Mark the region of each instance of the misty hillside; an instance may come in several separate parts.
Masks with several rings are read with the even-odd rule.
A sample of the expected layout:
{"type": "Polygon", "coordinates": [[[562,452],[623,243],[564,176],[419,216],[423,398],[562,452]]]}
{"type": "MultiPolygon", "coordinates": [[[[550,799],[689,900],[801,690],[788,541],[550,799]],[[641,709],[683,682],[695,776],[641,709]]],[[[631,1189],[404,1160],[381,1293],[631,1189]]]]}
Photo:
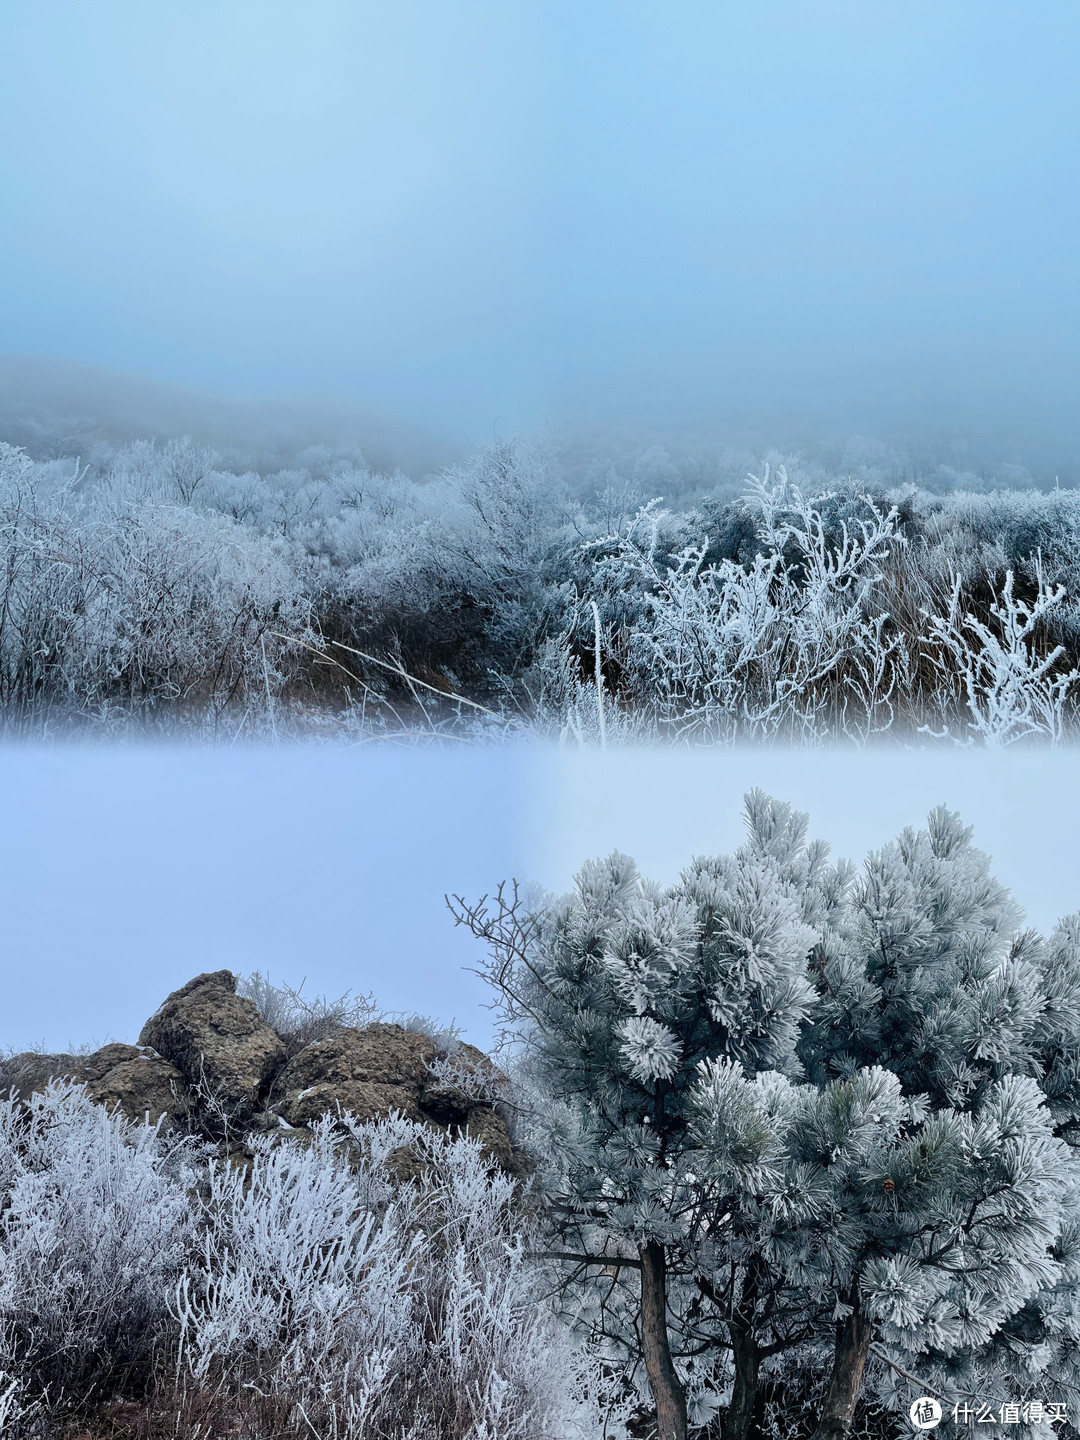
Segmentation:
{"type": "Polygon", "coordinates": [[[0,354],[0,439],[24,448],[33,458],[81,457],[84,463],[102,466],[126,442],[185,436],[214,447],[229,467],[275,470],[295,463],[302,452],[316,446],[363,458],[374,468],[423,475],[457,458],[468,446],[462,437],[428,432],[356,404],[323,397],[285,396],[273,400],[232,398],[144,377],[130,376],[50,358],[0,354]]]}

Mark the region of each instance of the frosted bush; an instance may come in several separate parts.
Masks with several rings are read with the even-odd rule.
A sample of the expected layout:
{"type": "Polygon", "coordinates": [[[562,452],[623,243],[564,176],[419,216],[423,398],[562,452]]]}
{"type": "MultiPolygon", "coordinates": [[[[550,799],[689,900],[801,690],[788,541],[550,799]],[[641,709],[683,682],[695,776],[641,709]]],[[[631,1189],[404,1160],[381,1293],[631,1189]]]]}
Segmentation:
{"type": "Polygon", "coordinates": [[[528,1231],[517,1216],[514,1181],[490,1174],[478,1145],[401,1119],[363,1125],[346,1118],[344,1137],[329,1118],[319,1124],[305,1148],[258,1138],[249,1174],[217,1163],[211,1169],[196,1263],[175,1292],[183,1362],[196,1380],[226,1388],[242,1385],[290,1399],[318,1434],[434,1440],[517,1440],[571,1437],[588,1421],[588,1396],[565,1384],[568,1375],[585,1385],[585,1370],[543,1304],[540,1279],[528,1253],[528,1231]]]}
{"type": "Polygon", "coordinates": [[[35,1407],[24,1405],[22,1398],[23,1385],[16,1379],[0,1372],[0,1434],[10,1433],[22,1422],[28,1421],[33,1415],[35,1407]]]}
{"type": "Polygon", "coordinates": [[[257,971],[239,980],[238,993],[254,1002],[263,1020],[283,1038],[293,1053],[315,1040],[323,1038],[342,1026],[359,1028],[377,1018],[377,1010],[372,996],[355,996],[350,990],[335,998],[303,995],[303,982],[296,989],[286,984],[275,985],[266,974],[257,971]]]}
{"type": "Polygon", "coordinates": [[[563,1440],[589,1436],[605,1388],[589,1355],[576,1349],[549,1309],[523,1198],[514,1180],[492,1172],[478,1144],[398,1118],[364,1124],[337,1116],[287,1140],[251,1137],[248,1161],[239,1164],[95,1106],[80,1087],[65,1082],[29,1099],[0,1102],[0,1418],[5,1434],[58,1434],[71,1413],[95,1414],[116,1395],[137,1402],[172,1434],[210,1414],[280,1433],[369,1440],[563,1440]]]}
{"type": "Polygon", "coordinates": [[[939,645],[929,653],[940,680],[938,703],[945,708],[952,693],[966,712],[968,735],[994,747],[1035,736],[1057,743],[1063,737],[1068,696],[1080,678],[1080,669],[1065,670],[1058,664],[1066,650],[1062,644],[1040,653],[1035,640],[1040,622],[1061,605],[1066,593],[1064,585],[1049,586],[1039,563],[1035,572],[1037,592],[1030,605],[1016,596],[1014,573],[1007,570],[1001,594],[990,602],[988,623],[962,606],[960,577],[954,580],[948,614],[927,616],[929,639],[939,645]]]}
{"type": "Polygon", "coordinates": [[[629,707],[651,716],[657,733],[715,741],[773,738],[820,739],[834,732],[865,738],[893,721],[892,697],[909,664],[902,639],[866,610],[868,599],[892,550],[900,544],[895,510],[883,511],[868,499],[853,517],[842,516],[834,534],[826,526],[821,504],[788,487],[783,471],[774,485],[767,476],[752,491],[759,551],[745,564],[726,558],[709,565],[705,544],[691,545],[666,556],[657,533],[663,517],[647,506],[602,568],[610,572],[607,589],[643,591],[644,608],[621,635],[619,665],[629,707]]]}
{"type": "Polygon", "coordinates": [[[0,701],[10,721],[76,714],[142,713],[162,705],[198,708],[205,716],[280,689],[289,668],[289,638],[308,635],[308,605],[280,547],[225,517],[134,495],[134,484],[124,483],[94,498],[79,492],[76,481],[61,489],[38,488],[34,466],[12,448],[0,445],[0,701]]]}
{"type": "Polygon", "coordinates": [[[125,726],[134,718],[207,727],[226,735],[303,731],[370,738],[541,733],[574,744],[783,740],[812,744],[894,735],[921,743],[1061,742],[1076,731],[1074,670],[1080,669],[1080,499],[1075,491],[1036,492],[1025,475],[1001,468],[992,491],[976,476],[935,474],[924,488],[895,485],[895,465],[865,440],[845,449],[846,478],[793,457],[736,487],[738,454],[673,456],[661,446],[586,465],[520,442],[494,444],[435,477],[375,473],[355,451],[311,447],[278,469],[230,471],[217,453],[184,438],[92,449],[92,466],[0,447],[0,720],[6,727],[125,726]]]}
{"type": "Polygon", "coordinates": [[[107,1396],[119,1381],[146,1378],[154,1348],[168,1330],[170,1297],[186,1262],[194,1225],[186,1191],[195,1182],[190,1142],[167,1141],[154,1126],[133,1124],[91,1103],[80,1087],[57,1083],[23,1103],[13,1099],[0,1102],[0,1371],[9,1376],[9,1404],[14,1405],[18,1387],[27,1387],[53,1410],[107,1396]]]}
{"type": "Polygon", "coordinates": [[[105,556],[109,581],[101,586],[84,624],[82,693],[125,696],[131,704],[198,699],[213,712],[239,693],[280,687],[284,654],[279,634],[306,634],[306,606],[281,551],[231,521],[172,507],[146,507],[115,514],[105,556]]]}
{"type": "Polygon", "coordinates": [[[839,738],[864,743],[876,735],[893,733],[999,744],[1032,737],[1059,743],[1072,723],[1072,693],[1076,675],[1067,662],[1072,627],[1067,580],[1050,581],[1040,553],[1015,554],[1020,542],[1052,537],[1053,569],[1075,582],[1076,506],[1044,497],[961,497],[947,514],[940,506],[915,527],[910,494],[890,506],[849,486],[809,496],[790,483],[782,468],[773,481],[767,473],[725,519],[726,532],[678,546],[671,516],[650,503],[619,533],[587,547],[598,556],[566,630],[539,653],[534,686],[539,714],[567,738],[605,741],[607,728],[623,739],[646,737],[715,742],[782,739],[814,744],[839,738]],[[1013,518],[1011,537],[990,539],[989,525],[1004,515],[1013,518]],[[1027,529],[1015,522],[1027,504],[1033,513],[1027,529]],[[737,552],[714,556],[717,543],[737,552]],[[750,529],[729,523],[741,514],[750,529]]]}

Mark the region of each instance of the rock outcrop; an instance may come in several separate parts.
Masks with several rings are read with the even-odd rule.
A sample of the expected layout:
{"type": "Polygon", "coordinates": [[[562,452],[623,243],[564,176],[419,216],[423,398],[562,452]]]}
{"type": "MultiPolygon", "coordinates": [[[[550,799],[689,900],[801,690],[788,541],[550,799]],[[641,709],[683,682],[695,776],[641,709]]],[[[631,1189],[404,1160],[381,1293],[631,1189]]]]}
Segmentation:
{"type": "Polygon", "coordinates": [[[428,1065],[436,1058],[437,1048],[428,1036],[407,1031],[397,1025],[377,1022],[359,1030],[349,1028],[307,1045],[283,1068],[273,1088],[270,1109],[292,1126],[303,1125],[340,1106],[363,1121],[396,1110],[414,1120],[426,1119],[420,1097],[426,1083],[433,1080],[428,1065]]]}
{"type": "Polygon", "coordinates": [[[431,1036],[381,1021],[359,1028],[336,1026],[289,1057],[286,1041],[263,1020],[254,1002],[237,994],[236,976],[225,970],[199,975],[169,996],[142,1029],[139,1046],[111,1043],[86,1056],[24,1052],[0,1063],[0,1098],[16,1091],[22,1098],[43,1089],[51,1079],[67,1078],[85,1084],[91,1098],[136,1120],[149,1119],[228,1142],[224,1149],[242,1157],[246,1132],[301,1132],[326,1113],[350,1112],[363,1122],[397,1112],[414,1121],[477,1139],[493,1162],[512,1174],[524,1174],[524,1157],[516,1150],[496,1104],[498,1072],[481,1050],[455,1043],[452,1058],[431,1036]]]}
{"type": "Polygon", "coordinates": [[[52,1079],[69,1079],[85,1084],[92,1099],[111,1108],[115,1105],[132,1120],[163,1121],[186,1128],[193,1111],[189,1090],[182,1073],[149,1047],[112,1043],[88,1055],[22,1053],[11,1057],[0,1065],[0,1096],[6,1097],[13,1092],[24,1098],[43,1090],[52,1079]]]}
{"type": "MultiPolygon", "coordinates": [[[[478,1099],[470,1087],[447,1083],[431,1070],[434,1061],[446,1058],[431,1037],[390,1023],[376,1022],[359,1029],[344,1028],[301,1049],[279,1073],[267,1097],[267,1116],[279,1118],[295,1129],[307,1125],[328,1112],[348,1111],[362,1121],[397,1112],[412,1120],[473,1136],[500,1166],[514,1172],[521,1158],[514,1150],[506,1126],[490,1099],[478,1099]]],[[[454,1056],[463,1075],[476,1070],[489,1079],[495,1072],[487,1058],[472,1046],[458,1045],[454,1056]]]]}
{"type": "Polygon", "coordinates": [[[199,1111],[222,1129],[230,1125],[241,1128],[249,1124],[271,1079],[286,1060],[286,1050],[282,1038],[263,1021],[254,1002],[236,993],[237,979],[230,971],[224,970],[198,976],[171,994],[141,1029],[140,1044],[151,1047],[178,1069],[197,1098],[199,1111]]]}

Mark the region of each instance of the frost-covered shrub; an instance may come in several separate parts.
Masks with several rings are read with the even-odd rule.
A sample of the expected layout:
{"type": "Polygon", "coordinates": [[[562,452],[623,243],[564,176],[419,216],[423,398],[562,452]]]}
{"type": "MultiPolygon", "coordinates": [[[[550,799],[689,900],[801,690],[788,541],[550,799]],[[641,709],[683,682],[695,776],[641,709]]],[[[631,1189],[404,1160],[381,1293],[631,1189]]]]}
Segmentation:
{"type": "Polygon", "coordinates": [[[182,1359],[195,1380],[227,1390],[247,1386],[296,1404],[320,1434],[411,1440],[519,1440],[570,1437],[586,1420],[585,1394],[574,1395],[573,1372],[585,1373],[542,1301],[542,1279],[528,1253],[529,1228],[518,1213],[513,1180],[490,1174],[478,1145],[402,1119],[360,1125],[347,1119],[345,1136],[328,1117],[303,1147],[266,1138],[253,1141],[254,1156],[247,1174],[219,1162],[211,1167],[196,1263],[176,1292],[182,1359]]]}
{"type": "Polygon", "coordinates": [[[191,1143],[165,1140],[155,1127],[134,1124],[91,1103],[80,1087],[55,1083],[26,1101],[0,1100],[0,1373],[6,1374],[13,1405],[19,1390],[53,1412],[109,1397],[117,1388],[146,1389],[156,1348],[165,1342],[171,1327],[170,1298],[188,1260],[195,1224],[187,1192],[195,1181],[191,1143]]]}
{"type": "Polygon", "coordinates": [[[816,736],[828,727],[875,729],[891,721],[891,698],[904,669],[904,652],[868,610],[868,597],[899,538],[894,511],[884,512],[870,501],[850,520],[844,516],[832,535],[820,508],[797,492],[787,495],[783,477],[776,488],[763,484],[757,488],[759,550],[747,566],[726,559],[706,569],[704,549],[685,549],[665,572],[652,577],[646,623],[628,640],[627,666],[635,696],[652,703],[659,724],[710,739],[816,736]]]}
{"type": "Polygon", "coordinates": [[[349,991],[335,998],[303,995],[303,983],[295,988],[286,984],[278,985],[272,983],[268,975],[257,971],[241,978],[238,984],[238,993],[254,1001],[263,1020],[285,1040],[289,1053],[295,1053],[311,1042],[325,1037],[341,1027],[362,1027],[377,1018],[378,1012],[373,997],[356,995],[349,991]]]}
{"type": "Polygon", "coordinates": [[[164,705],[209,715],[280,689],[292,652],[287,639],[308,634],[308,607],[279,545],[226,518],[154,498],[134,498],[123,476],[113,489],[89,497],[78,489],[78,477],[59,487],[40,484],[33,464],[12,448],[0,445],[0,701],[9,723],[75,715],[141,714],[164,705]]]}
{"type": "Polygon", "coordinates": [[[306,606],[281,551],[228,520],[173,507],[145,507],[114,514],[104,558],[109,578],[82,628],[87,638],[83,659],[88,671],[75,679],[84,693],[93,695],[91,675],[95,676],[103,702],[116,698],[136,706],[163,701],[199,701],[212,712],[243,694],[281,686],[279,666],[285,654],[279,634],[302,636],[306,631],[306,606]]]}
{"type": "Polygon", "coordinates": [[[72,1413],[92,1417],[117,1398],[138,1405],[147,1437],[248,1425],[251,1433],[370,1440],[587,1440],[605,1389],[596,1367],[552,1315],[534,1250],[534,1225],[516,1182],[491,1170],[478,1144],[400,1119],[361,1124],[335,1115],[301,1135],[250,1137],[247,1162],[239,1163],[96,1107],[79,1086],[54,1084],[42,1095],[0,1102],[0,1415],[5,1435],[59,1435],[72,1413]]]}
{"type": "Polygon", "coordinates": [[[325,562],[321,575],[326,586],[325,633],[399,658],[407,670],[423,679],[437,679],[441,690],[465,690],[479,698],[504,696],[562,611],[559,554],[564,545],[565,510],[558,478],[541,454],[527,447],[499,445],[426,485],[372,476],[361,500],[328,524],[311,528],[302,542],[325,562]]]}
{"type": "Polygon", "coordinates": [[[440,1053],[449,1063],[460,1049],[460,1029],[419,1013],[388,1013],[381,1010],[371,995],[356,995],[351,990],[333,998],[321,995],[305,996],[302,983],[298,987],[273,983],[267,974],[256,971],[239,979],[238,993],[254,1001],[262,1018],[283,1039],[290,1055],[312,1042],[325,1037],[342,1028],[361,1028],[376,1021],[390,1021],[413,1033],[423,1034],[434,1041],[440,1053]]]}

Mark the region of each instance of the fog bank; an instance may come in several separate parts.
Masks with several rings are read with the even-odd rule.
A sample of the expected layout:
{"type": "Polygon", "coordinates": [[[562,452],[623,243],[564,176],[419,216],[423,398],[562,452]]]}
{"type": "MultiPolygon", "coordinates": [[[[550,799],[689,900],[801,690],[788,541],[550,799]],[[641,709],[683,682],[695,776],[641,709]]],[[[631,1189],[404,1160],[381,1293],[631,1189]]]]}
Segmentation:
{"type": "Polygon", "coordinates": [[[1075,261],[1080,125],[1073,60],[1080,42],[1080,11],[1066,0],[1040,4],[765,0],[752,5],[551,0],[373,3],[194,0],[181,8],[10,0],[0,20],[6,79],[0,109],[0,171],[5,217],[0,233],[0,348],[235,395],[325,394],[472,440],[553,425],[623,425],[629,416],[672,431],[733,415],[800,414],[838,434],[986,432],[1001,453],[1043,446],[1045,469],[1076,453],[1080,302],[1075,261]]]}

